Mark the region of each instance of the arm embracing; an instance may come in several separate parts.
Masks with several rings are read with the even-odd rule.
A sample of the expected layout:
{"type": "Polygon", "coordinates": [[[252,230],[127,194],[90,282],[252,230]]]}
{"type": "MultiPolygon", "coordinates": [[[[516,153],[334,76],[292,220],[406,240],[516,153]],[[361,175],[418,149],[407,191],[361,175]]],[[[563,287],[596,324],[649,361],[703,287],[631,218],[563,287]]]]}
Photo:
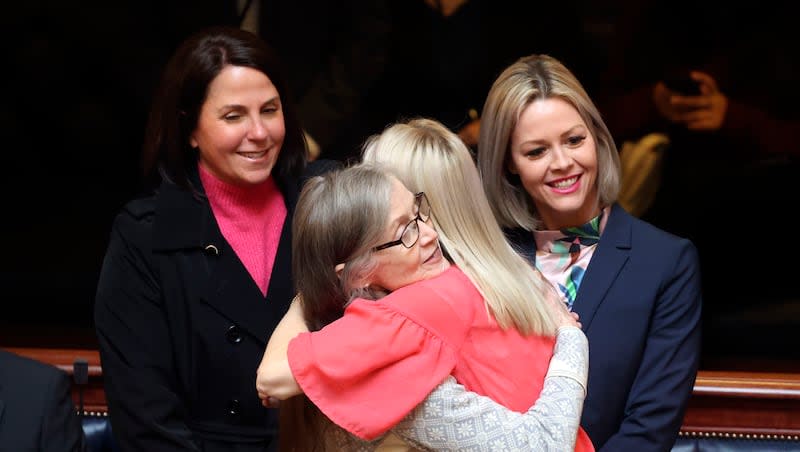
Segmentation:
{"type": "Polygon", "coordinates": [[[525,413],[514,412],[486,397],[468,391],[450,375],[431,393],[426,400],[392,430],[410,443],[439,451],[474,450],[518,450],[561,451],[574,449],[585,397],[588,372],[588,345],[586,337],[579,328],[570,326],[559,329],[555,348],[541,394],[536,403],[525,413]]]}
{"type": "Polygon", "coordinates": [[[300,294],[292,302],[289,309],[271,335],[261,362],[257,371],[256,388],[260,399],[265,406],[271,406],[270,398],[282,400],[303,393],[292,373],[288,359],[288,344],[297,334],[308,331],[303,315],[300,294]]]}

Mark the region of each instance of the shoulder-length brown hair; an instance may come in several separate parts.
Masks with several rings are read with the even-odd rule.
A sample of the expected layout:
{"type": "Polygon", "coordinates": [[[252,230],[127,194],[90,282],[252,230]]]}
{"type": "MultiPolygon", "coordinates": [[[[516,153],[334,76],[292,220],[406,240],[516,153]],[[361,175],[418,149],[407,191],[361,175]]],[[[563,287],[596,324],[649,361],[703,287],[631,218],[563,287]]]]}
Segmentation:
{"type": "Polygon", "coordinates": [[[239,66],[253,68],[265,74],[276,88],[281,99],[286,132],[284,142],[275,166],[276,179],[279,183],[299,178],[306,163],[306,147],[301,128],[294,110],[281,65],[276,54],[266,43],[253,33],[233,27],[212,27],[193,34],[181,43],[166,65],[159,87],[153,99],[145,133],[143,152],[143,168],[146,180],[153,185],[163,178],[189,190],[197,191],[189,177],[189,170],[197,163],[197,153],[190,145],[189,136],[196,127],[201,108],[206,99],[210,84],[226,66],[239,66]]]}

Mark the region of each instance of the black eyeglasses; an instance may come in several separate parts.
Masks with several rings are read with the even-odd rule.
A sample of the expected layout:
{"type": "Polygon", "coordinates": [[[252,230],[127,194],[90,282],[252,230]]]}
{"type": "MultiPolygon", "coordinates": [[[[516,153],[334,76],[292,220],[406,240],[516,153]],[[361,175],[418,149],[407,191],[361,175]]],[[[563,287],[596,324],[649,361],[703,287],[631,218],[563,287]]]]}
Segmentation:
{"type": "Polygon", "coordinates": [[[418,221],[427,222],[430,217],[431,209],[430,205],[424,192],[415,193],[415,205],[417,209],[417,216],[409,222],[404,228],[401,234],[400,239],[388,242],[374,247],[372,251],[378,251],[401,244],[406,248],[412,248],[419,239],[419,228],[418,221]]]}

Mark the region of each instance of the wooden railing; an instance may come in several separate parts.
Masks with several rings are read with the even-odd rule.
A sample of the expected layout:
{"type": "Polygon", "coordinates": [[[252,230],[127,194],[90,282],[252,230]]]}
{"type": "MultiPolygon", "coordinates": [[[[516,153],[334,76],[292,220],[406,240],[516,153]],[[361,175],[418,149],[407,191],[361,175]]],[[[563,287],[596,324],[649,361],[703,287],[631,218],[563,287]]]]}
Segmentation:
{"type": "Polygon", "coordinates": [[[784,439],[800,441],[800,374],[794,373],[740,372],[718,371],[699,371],[692,396],[681,430],[682,435],[695,436],[715,436],[741,438],[776,439],[784,439]]]}
{"type": "MultiPolygon", "coordinates": [[[[681,436],[719,437],[800,440],[800,373],[700,371],[697,376],[694,391],[681,430],[681,436]]],[[[88,362],[89,380],[83,392],[84,411],[107,414],[107,406],[102,383],[102,372],[98,351],[88,349],[4,348],[12,352],[54,365],[72,375],[75,359],[83,359],[88,362]]],[[[73,399],[78,407],[79,394],[77,386],[73,386],[73,399]]]]}

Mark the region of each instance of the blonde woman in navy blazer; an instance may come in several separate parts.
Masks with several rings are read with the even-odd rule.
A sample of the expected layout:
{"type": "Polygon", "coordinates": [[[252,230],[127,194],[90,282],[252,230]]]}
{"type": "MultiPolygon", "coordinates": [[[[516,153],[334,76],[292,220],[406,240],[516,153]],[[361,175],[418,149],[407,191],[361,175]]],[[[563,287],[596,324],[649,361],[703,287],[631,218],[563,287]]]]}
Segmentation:
{"type": "Polygon", "coordinates": [[[485,188],[495,214],[520,252],[538,267],[562,295],[562,300],[578,313],[589,342],[590,354],[588,391],[581,423],[599,451],[669,451],[675,442],[693,386],[699,362],[701,299],[699,262],[695,246],[688,240],[671,235],[628,214],[616,201],[620,185],[620,166],[617,148],[595,105],[572,73],[558,61],[546,55],[532,55],[520,59],[500,74],[490,90],[482,113],[478,160],[485,188]]]}

